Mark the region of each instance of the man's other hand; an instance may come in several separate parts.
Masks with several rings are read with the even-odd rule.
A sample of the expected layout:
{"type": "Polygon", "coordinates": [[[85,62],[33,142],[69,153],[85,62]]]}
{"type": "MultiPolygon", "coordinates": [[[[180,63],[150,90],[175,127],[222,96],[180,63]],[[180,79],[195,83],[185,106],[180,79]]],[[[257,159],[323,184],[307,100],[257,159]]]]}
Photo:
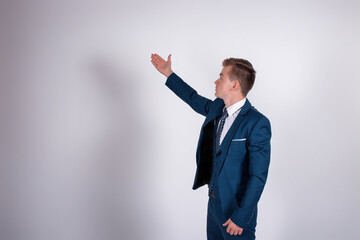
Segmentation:
{"type": "Polygon", "coordinates": [[[171,53],[168,57],[168,61],[166,61],[161,57],[157,54],[152,54],[151,57],[151,61],[152,63],[159,72],[164,75],[168,78],[173,72],[171,68],[171,53]]]}
{"type": "Polygon", "coordinates": [[[226,232],[230,234],[231,235],[241,235],[243,231],[244,230],[235,224],[235,222],[234,224],[230,218],[222,225],[224,226],[228,226],[226,232]]]}

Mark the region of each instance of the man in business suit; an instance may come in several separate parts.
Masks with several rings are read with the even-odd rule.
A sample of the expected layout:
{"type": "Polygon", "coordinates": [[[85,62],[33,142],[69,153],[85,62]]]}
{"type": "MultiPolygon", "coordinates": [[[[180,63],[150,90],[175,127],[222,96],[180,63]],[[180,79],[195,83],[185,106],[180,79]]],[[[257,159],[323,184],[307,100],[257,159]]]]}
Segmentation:
{"type": "Polygon", "coordinates": [[[271,129],[269,120],[252,106],[246,96],[253,86],[255,78],[255,71],[251,63],[244,59],[230,58],[224,60],[220,77],[215,82],[215,100],[211,100],[201,96],[171,70],[171,53],[166,61],[157,54],[151,54],[151,61],[157,70],[167,77],[166,84],[173,92],[197,112],[205,116],[205,121],[202,126],[196,154],[197,168],[193,189],[196,189],[208,183],[209,188],[209,196],[207,220],[207,236],[209,240],[232,239],[239,239],[248,240],[255,239],[255,231],[257,215],[257,204],[263,191],[266,182],[270,160],[270,149],[271,129]]]}

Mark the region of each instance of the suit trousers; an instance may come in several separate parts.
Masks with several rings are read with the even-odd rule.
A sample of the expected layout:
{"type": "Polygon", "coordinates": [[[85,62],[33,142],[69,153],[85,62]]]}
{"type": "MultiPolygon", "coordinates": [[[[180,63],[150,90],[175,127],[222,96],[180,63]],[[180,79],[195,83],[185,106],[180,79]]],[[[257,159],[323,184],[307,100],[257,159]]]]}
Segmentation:
{"type": "Polygon", "coordinates": [[[222,209],[220,202],[220,200],[211,196],[209,196],[207,218],[207,239],[210,240],[254,240],[255,238],[255,232],[253,231],[248,231],[244,230],[241,235],[230,235],[230,234],[226,232],[226,230],[228,226],[223,226],[223,225],[228,219],[225,218],[222,209]]]}

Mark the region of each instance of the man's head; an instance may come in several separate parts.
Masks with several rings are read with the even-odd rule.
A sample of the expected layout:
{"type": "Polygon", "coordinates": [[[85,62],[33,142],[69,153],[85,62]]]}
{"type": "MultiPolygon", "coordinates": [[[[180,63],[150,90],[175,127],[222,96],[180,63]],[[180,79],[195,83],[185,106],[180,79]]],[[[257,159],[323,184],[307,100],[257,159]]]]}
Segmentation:
{"type": "Polygon", "coordinates": [[[246,97],[248,93],[251,89],[254,83],[255,79],[255,75],[256,73],[251,63],[244,59],[232,58],[228,58],[223,61],[223,68],[219,79],[215,81],[216,89],[215,96],[223,99],[235,94],[240,94],[244,97],[246,97]]]}

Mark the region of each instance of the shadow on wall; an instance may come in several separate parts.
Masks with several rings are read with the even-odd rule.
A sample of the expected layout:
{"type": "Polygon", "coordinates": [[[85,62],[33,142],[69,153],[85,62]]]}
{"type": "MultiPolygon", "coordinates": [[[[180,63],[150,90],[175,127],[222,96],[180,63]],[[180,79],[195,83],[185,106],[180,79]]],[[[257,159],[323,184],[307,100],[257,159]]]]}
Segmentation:
{"type": "MultiPolygon", "coordinates": [[[[53,76],[52,72],[47,72],[45,81],[38,83],[30,76],[31,85],[27,90],[33,95],[40,97],[32,101],[20,94],[22,88],[11,97],[18,99],[16,105],[11,106],[18,115],[10,117],[7,140],[10,147],[5,149],[0,160],[1,171],[0,194],[0,239],[13,240],[39,240],[46,239],[93,240],[144,239],[137,223],[141,214],[137,196],[139,177],[139,152],[136,148],[135,136],[139,136],[138,105],[136,93],[132,88],[134,80],[111,62],[98,58],[87,61],[84,78],[82,69],[75,69],[81,72],[81,77],[77,79],[67,78],[66,72],[60,78],[66,79],[58,85],[58,89],[50,87],[55,83],[60,82],[47,76],[53,76]],[[48,104],[45,112],[38,106],[43,103],[48,104]]],[[[23,79],[19,77],[15,83],[23,79]]]]}
{"type": "Polygon", "coordinates": [[[94,160],[96,164],[96,177],[92,178],[92,183],[88,186],[97,186],[90,188],[96,191],[90,191],[93,206],[88,206],[92,208],[95,232],[99,235],[95,239],[144,239],[137,223],[138,216],[141,216],[137,204],[136,187],[139,172],[137,170],[139,162],[139,152],[136,145],[136,136],[142,135],[138,132],[140,122],[138,120],[139,110],[136,93],[133,88],[135,80],[130,77],[127,72],[114,65],[114,62],[106,59],[98,58],[89,60],[87,68],[90,74],[90,79],[92,79],[99,90],[100,98],[106,101],[104,105],[109,107],[108,112],[110,121],[105,136],[96,148],[98,149],[94,160]]]}

